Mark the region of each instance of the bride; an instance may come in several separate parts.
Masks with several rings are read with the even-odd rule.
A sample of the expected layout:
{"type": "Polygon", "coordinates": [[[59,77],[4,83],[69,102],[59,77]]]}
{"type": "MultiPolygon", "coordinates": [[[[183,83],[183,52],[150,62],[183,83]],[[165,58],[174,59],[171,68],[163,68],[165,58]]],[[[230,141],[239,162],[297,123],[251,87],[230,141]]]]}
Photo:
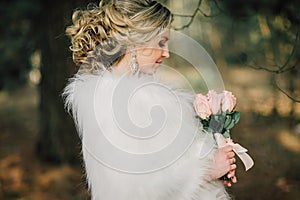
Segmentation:
{"type": "Polygon", "coordinates": [[[106,1],[102,0],[98,6],[90,6],[85,10],[75,10],[72,18],[73,24],[66,29],[66,33],[71,39],[71,49],[73,53],[73,59],[79,69],[64,90],[65,103],[67,108],[72,114],[82,142],[82,151],[88,185],[91,192],[92,200],[191,200],[230,199],[225,189],[224,185],[230,186],[236,182],[235,172],[236,168],[234,154],[230,145],[217,149],[211,134],[203,131],[201,126],[195,118],[195,113],[193,107],[193,95],[174,88],[156,79],[155,73],[164,59],[169,57],[168,45],[170,38],[169,28],[172,20],[172,16],[169,10],[158,2],[150,0],[118,0],[106,1]],[[220,182],[219,178],[226,174],[231,181],[220,182]]]}

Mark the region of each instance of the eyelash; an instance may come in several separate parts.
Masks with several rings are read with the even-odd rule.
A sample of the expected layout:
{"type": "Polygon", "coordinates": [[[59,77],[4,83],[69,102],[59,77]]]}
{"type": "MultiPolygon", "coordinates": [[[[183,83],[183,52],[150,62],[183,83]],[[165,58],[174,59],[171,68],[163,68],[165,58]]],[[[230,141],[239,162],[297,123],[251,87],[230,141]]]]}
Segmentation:
{"type": "Polygon", "coordinates": [[[165,45],[162,40],[161,42],[160,40],[159,45],[161,48],[164,47],[165,47],[165,45]]]}

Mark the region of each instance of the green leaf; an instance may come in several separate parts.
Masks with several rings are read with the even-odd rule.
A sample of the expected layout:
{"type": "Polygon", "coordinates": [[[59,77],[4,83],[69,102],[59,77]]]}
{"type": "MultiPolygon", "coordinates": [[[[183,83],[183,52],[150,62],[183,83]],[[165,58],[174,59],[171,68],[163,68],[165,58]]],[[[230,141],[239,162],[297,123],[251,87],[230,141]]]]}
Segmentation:
{"type": "Polygon", "coordinates": [[[228,129],[227,131],[224,132],[223,135],[225,138],[230,138],[230,134],[228,129]]]}
{"type": "Polygon", "coordinates": [[[236,124],[234,120],[233,119],[229,122],[231,123],[225,128],[228,130],[234,127],[235,123],[236,124]]]}
{"type": "Polygon", "coordinates": [[[227,115],[224,123],[224,128],[227,129],[229,129],[227,127],[229,126],[232,120],[232,117],[229,115],[227,115]]]}
{"type": "Polygon", "coordinates": [[[214,115],[214,119],[217,121],[219,121],[219,116],[218,115],[214,115]]]}
{"type": "Polygon", "coordinates": [[[233,118],[236,124],[237,123],[238,123],[240,119],[240,112],[235,111],[233,114],[233,118]]]}

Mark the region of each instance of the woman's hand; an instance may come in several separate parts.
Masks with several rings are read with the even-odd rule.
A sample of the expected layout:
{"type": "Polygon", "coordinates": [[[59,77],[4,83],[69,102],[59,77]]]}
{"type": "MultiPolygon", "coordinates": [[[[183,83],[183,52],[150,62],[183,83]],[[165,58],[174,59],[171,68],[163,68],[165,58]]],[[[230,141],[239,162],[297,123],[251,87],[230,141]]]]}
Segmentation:
{"type": "Polygon", "coordinates": [[[237,179],[235,175],[235,170],[231,170],[227,175],[228,178],[232,178],[229,180],[225,180],[221,181],[224,182],[222,183],[228,186],[229,187],[231,187],[232,183],[237,183],[237,179]]]}
{"type": "Polygon", "coordinates": [[[235,170],[237,167],[235,163],[236,161],[235,156],[234,158],[235,154],[233,151],[233,147],[229,145],[226,145],[218,150],[215,155],[214,162],[212,165],[213,167],[210,176],[213,179],[217,179],[227,174],[227,177],[231,179],[231,181],[223,181],[223,183],[229,187],[231,186],[231,183],[236,183],[237,181],[235,174],[235,170]]]}

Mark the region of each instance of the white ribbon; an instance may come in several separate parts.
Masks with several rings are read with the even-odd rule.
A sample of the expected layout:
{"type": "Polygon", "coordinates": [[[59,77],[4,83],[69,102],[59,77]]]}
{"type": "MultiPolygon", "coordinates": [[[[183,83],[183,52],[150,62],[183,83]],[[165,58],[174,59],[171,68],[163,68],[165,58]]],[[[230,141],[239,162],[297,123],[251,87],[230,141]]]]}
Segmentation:
{"type": "Polygon", "coordinates": [[[246,153],[248,150],[240,145],[241,144],[235,143],[231,140],[230,141],[226,141],[225,137],[221,134],[219,133],[215,133],[215,137],[218,147],[221,148],[227,145],[231,145],[233,147],[233,151],[236,153],[243,163],[246,171],[250,169],[254,164],[254,162],[252,158],[246,153]]]}

